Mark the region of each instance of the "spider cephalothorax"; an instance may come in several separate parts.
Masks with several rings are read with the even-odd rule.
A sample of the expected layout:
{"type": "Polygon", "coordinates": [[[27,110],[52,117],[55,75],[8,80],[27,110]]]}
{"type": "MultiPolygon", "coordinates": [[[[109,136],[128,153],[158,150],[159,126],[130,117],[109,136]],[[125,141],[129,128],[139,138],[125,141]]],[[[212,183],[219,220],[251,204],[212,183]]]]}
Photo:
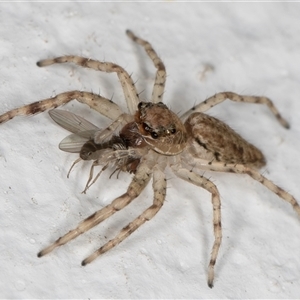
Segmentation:
{"type": "Polygon", "coordinates": [[[138,103],[138,110],[135,116],[135,121],[138,125],[139,131],[142,135],[146,143],[151,146],[151,148],[159,153],[166,155],[175,155],[181,153],[186,146],[187,134],[184,125],[178,116],[170,110],[169,110],[167,106],[161,102],[157,103],[143,102],[138,103]]]}
{"type": "Polygon", "coordinates": [[[74,163],[71,168],[79,161],[93,160],[90,175],[84,192],[93,184],[104,170],[111,167],[113,171],[133,173],[132,180],[125,193],[115,199],[109,204],[84,220],[75,228],[38,253],[39,258],[80,235],[108,218],[132,202],[143,190],[152,178],[154,195],[153,203],[134,220],[122,229],[119,234],[81,262],[84,266],[121,242],[144,223],[154,217],[163,205],[166,195],[166,182],[165,169],[168,167],[180,178],[205,189],[210,193],[213,209],[213,224],[214,240],[208,270],[208,286],[213,287],[214,269],[222,238],[221,215],[221,201],[217,187],[212,181],[198,173],[202,170],[247,174],[289,203],[300,217],[300,207],[293,196],[273,183],[256,170],[266,163],[262,152],[244,139],[223,122],[207,115],[204,112],[227,99],[232,101],[266,104],[277,119],[285,128],[289,127],[288,123],[282,118],[270,99],[265,97],[243,96],[230,92],[218,93],[192,108],[179,117],[162,102],[166,77],[165,66],[150,44],[127,30],[127,35],[135,42],[143,47],[157,69],[151,102],[141,102],[132,78],[122,67],[110,62],[103,62],[76,56],[66,56],[38,61],[40,67],[58,63],[74,63],[81,66],[109,73],[114,72],[118,75],[128,107],[128,113],[123,112],[117,104],[108,99],[93,93],[77,91],[71,91],[12,110],[0,116],[0,124],[18,115],[30,115],[63,105],[74,99],[87,105],[113,121],[110,125],[102,130],[83,118],[67,111],[55,109],[49,112],[54,121],[72,133],[59,144],[60,149],[68,152],[79,153],[80,157],[74,163]],[[93,178],[93,171],[95,166],[102,166],[101,171],[93,178]]]}

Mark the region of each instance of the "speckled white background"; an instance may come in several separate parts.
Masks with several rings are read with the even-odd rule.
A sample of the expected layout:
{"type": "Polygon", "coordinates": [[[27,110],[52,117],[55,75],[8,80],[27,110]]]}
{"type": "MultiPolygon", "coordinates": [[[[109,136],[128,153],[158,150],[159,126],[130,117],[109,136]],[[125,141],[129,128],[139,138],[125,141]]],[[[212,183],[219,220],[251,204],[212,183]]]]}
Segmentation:
{"type": "MultiPolygon", "coordinates": [[[[52,122],[45,112],[35,117],[21,117],[0,126],[0,205],[0,298],[281,298],[300,298],[300,221],[289,205],[247,176],[205,173],[219,188],[222,198],[223,241],[216,267],[215,288],[209,289],[206,283],[208,263],[213,239],[210,195],[205,191],[187,184],[168,172],[168,195],[164,206],[158,215],[121,244],[86,267],[81,267],[80,261],[114,236],[117,232],[152,202],[151,186],[131,205],[94,229],[43,258],[36,258],[36,253],[73,227],[83,219],[125,191],[131,176],[127,174],[109,180],[109,171],[85,195],[81,194],[88,176],[88,167],[77,166],[68,180],[65,175],[76,156],[59,151],[57,145],[68,133],[52,122]]],[[[217,92],[228,90],[239,93],[269,96],[292,125],[290,130],[282,129],[266,107],[226,102],[211,110],[210,114],[224,120],[241,134],[261,148],[268,158],[268,164],[262,173],[299,199],[300,103],[300,7],[298,3],[52,3],[0,3],[0,98],[1,112],[69,90],[75,89],[98,92],[125,107],[124,99],[116,76],[65,65],[37,68],[36,60],[66,54],[75,54],[118,63],[131,72],[143,99],[149,99],[155,70],[146,55],[127,38],[124,32],[128,27],[151,42],[165,63],[168,75],[164,101],[176,112],[181,112],[217,92]],[[201,77],[205,64],[212,64],[215,70],[201,77]]],[[[109,122],[84,106],[74,102],[65,107],[103,127],[109,122]]]]}

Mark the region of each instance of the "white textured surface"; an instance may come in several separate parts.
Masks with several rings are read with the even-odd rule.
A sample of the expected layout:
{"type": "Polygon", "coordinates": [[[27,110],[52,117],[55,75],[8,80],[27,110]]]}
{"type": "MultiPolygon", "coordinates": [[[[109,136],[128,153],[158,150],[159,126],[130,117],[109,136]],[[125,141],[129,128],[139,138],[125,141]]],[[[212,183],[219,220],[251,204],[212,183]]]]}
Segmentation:
{"type": "MultiPolygon", "coordinates": [[[[130,180],[130,175],[122,174],[118,181],[106,174],[84,195],[80,194],[88,176],[88,166],[83,169],[77,166],[68,180],[65,175],[75,157],[59,151],[57,145],[67,133],[52,122],[47,113],[33,117],[17,118],[1,126],[0,161],[1,214],[0,249],[0,298],[260,298],[300,298],[300,222],[291,207],[258,183],[245,176],[206,173],[218,185],[222,198],[223,242],[216,266],[215,288],[209,289],[206,284],[207,266],[213,240],[210,195],[201,189],[193,187],[169,174],[167,201],[159,214],[120,245],[86,267],[80,267],[81,260],[111,238],[126,224],[151,203],[152,193],[150,185],[135,203],[99,226],[43,258],[38,259],[35,253],[75,226],[82,219],[108,203],[116,196],[124,192],[130,180]]],[[[299,186],[300,64],[300,8],[298,3],[189,3],[87,3],[20,3],[16,4],[0,3],[0,48],[1,112],[69,90],[75,89],[99,92],[126,107],[116,75],[108,75],[67,65],[38,68],[35,63],[39,59],[67,54],[76,54],[117,63],[125,67],[133,76],[143,97],[148,99],[151,93],[154,68],[143,52],[126,37],[125,29],[129,28],[151,42],[165,63],[168,73],[165,101],[175,111],[179,112],[217,92],[229,90],[239,93],[269,96],[292,125],[290,130],[283,129],[265,107],[244,104],[224,103],[209,113],[224,120],[264,151],[269,163],[263,171],[265,175],[300,199],[299,186]],[[206,78],[200,81],[203,65],[208,63],[214,66],[214,71],[206,73],[206,78]]],[[[96,114],[76,103],[71,103],[67,108],[102,126],[109,123],[103,118],[95,119],[96,114]]]]}

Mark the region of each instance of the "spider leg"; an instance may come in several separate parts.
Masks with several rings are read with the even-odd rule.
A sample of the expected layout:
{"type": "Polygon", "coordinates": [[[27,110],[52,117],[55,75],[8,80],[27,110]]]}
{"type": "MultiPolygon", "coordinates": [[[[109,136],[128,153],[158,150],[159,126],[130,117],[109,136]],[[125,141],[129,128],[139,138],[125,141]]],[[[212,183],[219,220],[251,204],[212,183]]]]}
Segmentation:
{"type": "Polygon", "coordinates": [[[136,110],[138,103],[140,102],[139,97],[132,79],[128,73],[120,66],[116,64],[108,62],[102,62],[82,57],[70,55],[71,56],[63,56],[50,59],[45,59],[38,62],[37,65],[41,67],[51,65],[57,63],[73,63],[86,68],[90,68],[96,70],[108,73],[116,72],[120,81],[130,114],[134,114],[136,110]]]}
{"type": "Polygon", "coordinates": [[[212,248],[211,257],[208,268],[208,285],[211,289],[213,287],[214,273],[214,268],[222,239],[221,213],[221,207],[220,196],[217,187],[211,181],[204,177],[197,174],[191,170],[186,169],[181,167],[177,165],[173,165],[172,169],[175,175],[176,175],[180,178],[205,189],[212,194],[213,216],[213,224],[214,234],[215,240],[212,248]]]}
{"type": "Polygon", "coordinates": [[[76,91],[71,91],[67,92],[61,93],[54,97],[38,101],[12,110],[5,113],[0,116],[0,124],[5,122],[17,116],[25,115],[33,115],[51,109],[56,108],[59,106],[64,105],[71,101],[75,99],[80,102],[86,104],[91,108],[96,110],[101,114],[113,120],[119,117],[122,113],[122,112],[118,105],[110,100],[96,94],[88,92],[76,91]]]}
{"type": "Polygon", "coordinates": [[[108,242],[88,257],[82,261],[82,265],[84,266],[89,263],[90,263],[102,254],[108,251],[120,243],[147,221],[151,220],[162,207],[165,199],[166,193],[166,180],[164,172],[159,169],[155,169],[153,172],[153,183],[154,197],[153,204],[147,209],[139,216],[133,221],[123,228],[117,236],[108,242]]]}
{"type": "MultiPolygon", "coordinates": [[[[268,179],[259,172],[247,166],[240,164],[225,164],[221,162],[207,162],[206,166],[202,161],[200,168],[205,169],[212,171],[223,172],[228,172],[242,174],[247,174],[255,180],[259,182],[274,193],[287,202],[290,203],[300,218],[300,208],[299,204],[296,200],[292,195],[281,188],[268,179]]],[[[197,164],[194,166],[198,167],[197,164]]]]}
{"type": "Polygon", "coordinates": [[[228,99],[232,101],[239,102],[252,103],[263,104],[267,105],[278,121],[284,128],[289,128],[289,124],[280,114],[278,110],[270,99],[266,97],[249,96],[239,95],[235,93],[231,92],[222,92],[218,93],[195,106],[183,114],[181,117],[182,120],[194,112],[204,112],[228,99]]]}
{"type": "Polygon", "coordinates": [[[97,131],[94,136],[94,142],[97,144],[99,144],[106,140],[114,134],[120,127],[121,126],[123,126],[128,123],[133,121],[134,120],[132,116],[125,113],[124,113],[120,115],[108,126],[108,127],[102,130],[97,131]]]}
{"type": "Polygon", "coordinates": [[[130,203],[140,194],[150,180],[152,172],[151,169],[153,166],[148,167],[146,163],[140,165],[127,190],[127,192],[114,200],[108,205],[91,215],[80,223],[77,227],[58,239],[51,245],[47,247],[38,253],[38,257],[41,257],[49,253],[59,246],[63,245],[85,232],[92,228],[111,216],[115,213],[119,211],[130,203]]]}
{"type": "Polygon", "coordinates": [[[143,47],[152,61],[157,70],[156,75],[155,81],[152,94],[152,102],[155,103],[162,102],[163,100],[164,89],[166,80],[166,70],[164,65],[162,61],[157,54],[153,48],[150,43],[136,36],[132,31],[128,30],[127,29],[126,33],[132,40],[143,47]]]}

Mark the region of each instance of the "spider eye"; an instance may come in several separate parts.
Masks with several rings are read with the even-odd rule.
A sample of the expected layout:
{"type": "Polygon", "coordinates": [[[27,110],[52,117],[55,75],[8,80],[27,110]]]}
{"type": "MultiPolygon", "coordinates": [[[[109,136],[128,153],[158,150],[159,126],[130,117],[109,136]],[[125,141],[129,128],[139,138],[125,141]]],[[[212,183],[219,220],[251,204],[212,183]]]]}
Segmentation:
{"type": "Polygon", "coordinates": [[[176,133],[176,129],[174,128],[170,130],[171,135],[172,134],[175,134],[176,133]]]}
{"type": "Polygon", "coordinates": [[[148,107],[151,106],[151,103],[147,102],[139,102],[138,105],[138,109],[140,110],[148,107]]]}
{"type": "Polygon", "coordinates": [[[151,131],[151,134],[152,138],[157,139],[158,138],[158,134],[157,133],[153,131],[152,133],[151,131]]]}
{"type": "Polygon", "coordinates": [[[151,129],[146,123],[143,123],[143,126],[144,130],[148,132],[152,130],[151,129]]]}

